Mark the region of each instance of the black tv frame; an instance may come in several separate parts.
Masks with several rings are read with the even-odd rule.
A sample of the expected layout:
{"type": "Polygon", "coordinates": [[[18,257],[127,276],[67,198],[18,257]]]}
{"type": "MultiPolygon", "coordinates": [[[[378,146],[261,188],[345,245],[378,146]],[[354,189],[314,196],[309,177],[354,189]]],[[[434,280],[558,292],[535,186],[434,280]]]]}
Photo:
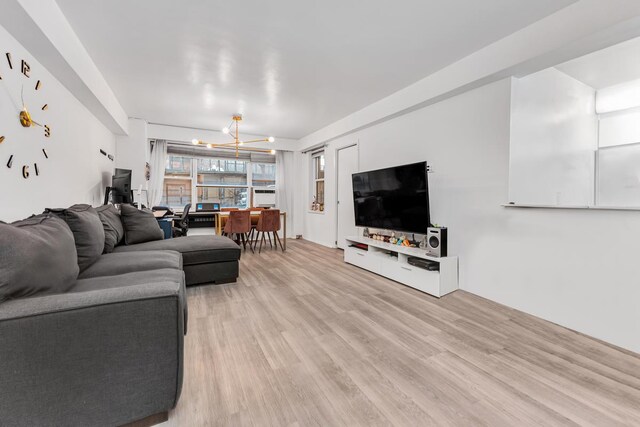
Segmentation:
{"type": "Polygon", "coordinates": [[[418,162],[365,171],[352,174],[353,194],[355,225],[359,227],[363,227],[388,230],[416,234],[426,234],[429,227],[431,227],[430,206],[429,188],[428,171],[429,169],[427,161],[421,161],[423,162],[418,162]],[[404,167],[415,166],[418,165],[424,165],[424,169],[426,190],[426,203],[427,215],[424,228],[419,230],[402,229],[406,227],[394,228],[388,228],[373,224],[369,224],[359,223],[359,216],[357,215],[358,209],[358,205],[355,188],[356,188],[355,181],[356,177],[378,172],[397,169],[404,167]]]}

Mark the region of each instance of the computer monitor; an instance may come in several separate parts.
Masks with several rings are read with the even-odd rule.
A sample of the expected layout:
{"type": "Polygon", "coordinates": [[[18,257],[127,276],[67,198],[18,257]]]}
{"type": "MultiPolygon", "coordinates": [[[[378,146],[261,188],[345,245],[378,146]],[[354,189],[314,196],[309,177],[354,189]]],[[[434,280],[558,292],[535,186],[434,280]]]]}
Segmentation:
{"type": "Polygon", "coordinates": [[[115,169],[115,173],[112,177],[111,195],[113,203],[133,203],[133,198],[131,188],[131,179],[132,171],[125,169],[115,169]]]}

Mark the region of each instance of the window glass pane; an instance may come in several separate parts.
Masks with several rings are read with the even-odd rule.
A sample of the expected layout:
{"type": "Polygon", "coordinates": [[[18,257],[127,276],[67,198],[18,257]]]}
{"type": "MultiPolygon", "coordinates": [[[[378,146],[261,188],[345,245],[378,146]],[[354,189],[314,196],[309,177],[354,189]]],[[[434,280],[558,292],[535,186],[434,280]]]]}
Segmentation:
{"type": "Polygon", "coordinates": [[[187,157],[168,155],[166,162],[165,175],[190,176],[191,172],[191,158],[187,157]]]}
{"type": "Polygon", "coordinates": [[[161,205],[173,208],[183,208],[186,204],[191,203],[191,190],[192,186],[191,173],[191,158],[180,156],[168,155],[165,167],[165,177],[163,187],[163,193],[161,205]]]}
{"type": "Polygon", "coordinates": [[[252,185],[261,187],[268,186],[275,186],[276,172],[276,165],[272,163],[252,163],[252,185]]]}
{"type": "Polygon", "coordinates": [[[324,180],[320,180],[322,181],[316,181],[316,199],[317,203],[322,204],[324,204],[324,180]]]}
{"type": "Polygon", "coordinates": [[[323,153],[322,155],[315,157],[314,158],[314,163],[315,179],[324,179],[325,169],[325,161],[323,153]]]}
{"type": "Polygon", "coordinates": [[[229,207],[248,208],[248,188],[226,187],[197,187],[197,202],[220,203],[221,207],[229,207]]]}
{"type": "Polygon", "coordinates": [[[218,185],[247,185],[247,162],[242,160],[213,159],[203,158],[197,159],[197,168],[198,172],[197,179],[197,184],[218,185]]]}
{"type": "Polygon", "coordinates": [[[169,177],[165,177],[164,182],[163,195],[161,205],[173,208],[182,208],[187,204],[191,203],[191,193],[192,183],[191,179],[182,179],[169,177]]]}

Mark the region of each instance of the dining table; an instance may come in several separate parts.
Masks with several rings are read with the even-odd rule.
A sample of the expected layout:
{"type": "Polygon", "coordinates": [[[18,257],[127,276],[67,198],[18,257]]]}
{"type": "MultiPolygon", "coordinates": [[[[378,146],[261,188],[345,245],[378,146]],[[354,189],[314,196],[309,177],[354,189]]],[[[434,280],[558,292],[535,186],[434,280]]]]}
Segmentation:
{"type": "MultiPolygon", "coordinates": [[[[229,216],[230,212],[228,211],[221,211],[219,212],[207,212],[208,215],[212,215],[216,217],[215,224],[215,231],[217,235],[222,235],[222,219],[229,216]]],[[[286,250],[287,236],[287,213],[284,211],[280,211],[280,215],[282,224],[283,234],[282,245],[283,243],[283,249],[286,250]]],[[[255,218],[259,217],[261,210],[250,211],[251,217],[255,218]]]]}

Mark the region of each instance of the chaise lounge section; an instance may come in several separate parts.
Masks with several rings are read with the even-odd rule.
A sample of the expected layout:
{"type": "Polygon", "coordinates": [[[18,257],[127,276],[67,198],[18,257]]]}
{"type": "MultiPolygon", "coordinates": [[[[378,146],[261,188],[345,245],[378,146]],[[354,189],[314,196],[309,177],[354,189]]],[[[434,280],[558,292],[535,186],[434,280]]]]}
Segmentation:
{"type": "Polygon", "coordinates": [[[221,284],[236,281],[239,273],[239,260],[241,253],[241,249],[237,244],[227,237],[221,236],[189,236],[164,240],[159,240],[131,245],[123,245],[115,247],[114,254],[123,254],[131,252],[137,252],[165,250],[176,251],[182,254],[183,268],[185,274],[187,286],[210,283],[221,284]]]}

